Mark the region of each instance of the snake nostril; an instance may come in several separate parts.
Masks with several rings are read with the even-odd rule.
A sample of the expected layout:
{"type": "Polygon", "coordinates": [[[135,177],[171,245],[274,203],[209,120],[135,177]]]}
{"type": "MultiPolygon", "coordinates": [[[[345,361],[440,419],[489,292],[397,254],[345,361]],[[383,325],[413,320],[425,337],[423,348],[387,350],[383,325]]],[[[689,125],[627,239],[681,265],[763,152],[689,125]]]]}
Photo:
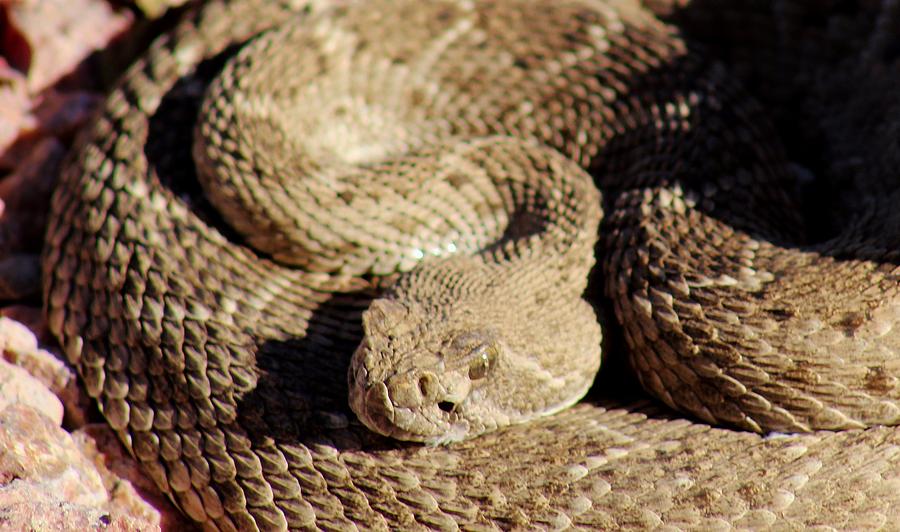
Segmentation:
{"type": "Polygon", "coordinates": [[[439,409],[445,412],[450,413],[454,410],[455,406],[455,403],[448,401],[442,401],[438,403],[438,405],[439,409]]]}
{"type": "Polygon", "coordinates": [[[425,373],[419,378],[418,383],[419,390],[423,398],[429,399],[437,395],[437,386],[435,377],[430,373],[425,373]]]}

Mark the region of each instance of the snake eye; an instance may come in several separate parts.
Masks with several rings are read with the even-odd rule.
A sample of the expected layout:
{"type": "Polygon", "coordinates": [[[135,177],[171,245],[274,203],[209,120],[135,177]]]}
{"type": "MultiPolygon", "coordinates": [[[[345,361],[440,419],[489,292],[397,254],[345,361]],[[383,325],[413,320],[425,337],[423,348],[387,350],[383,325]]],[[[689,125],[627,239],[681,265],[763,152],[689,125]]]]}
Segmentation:
{"type": "Polygon", "coordinates": [[[472,359],[469,365],[468,375],[471,380],[478,380],[487,376],[490,371],[496,364],[497,358],[499,354],[499,348],[494,344],[483,344],[472,350],[472,359]]]}

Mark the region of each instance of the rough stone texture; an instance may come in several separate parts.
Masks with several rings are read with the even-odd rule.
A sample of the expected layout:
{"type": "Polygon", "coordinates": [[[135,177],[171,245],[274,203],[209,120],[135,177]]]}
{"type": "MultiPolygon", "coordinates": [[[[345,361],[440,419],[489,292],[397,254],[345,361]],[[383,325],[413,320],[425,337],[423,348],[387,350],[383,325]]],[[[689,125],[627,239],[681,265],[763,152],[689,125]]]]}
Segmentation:
{"type": "Polygon", "coordinates": [[[80,63],[94,51],[102,48],[130,25],[132,18],[127,10],[115,10],[112,3],[89,0],[44,0],[32,2],[12,2],[7,14],[9,25],[16,28],[24,49],[14,66],[27,72],[28,88],[34,92],[53,86],[62,78],[70,76],[80,63]]]}
{"type": "Polygon", "coordinates": [[[95,507],[74,504],[57,500],[50,502],[23,502],[0,506],[0,530],[18,531],[22,530],[39,531],[73,531],[102,530],[106,532],[149,531],[154,529],[143,522],[125,515],[112,515],[108,512],[95,507]]]}
{"type": "Polygon", "coordinates": [[[77,505],[102,506],[107,500],[106,490],[93,464],[82,454],[70,436],[53,421],[29,406],[14,403],[0,412],[0,508],[13,504],[64,501],[77,505]]]}
{"type": "Polygon", "coordinates": [[[36,336],[28,327],[9,318],[0,318],[0,347],[2,347],[2,351],[18,356],[26,354],[36,350],[38,347],[36,336]]]}
{"type": "Polygon", "coordinates": [[[16,405],[25,405],[35,410],[57,425],[61,424],[64,412],[62,402],[38,380],[30,375],[23,369],[0,359],[0,411],[16,405]]]}

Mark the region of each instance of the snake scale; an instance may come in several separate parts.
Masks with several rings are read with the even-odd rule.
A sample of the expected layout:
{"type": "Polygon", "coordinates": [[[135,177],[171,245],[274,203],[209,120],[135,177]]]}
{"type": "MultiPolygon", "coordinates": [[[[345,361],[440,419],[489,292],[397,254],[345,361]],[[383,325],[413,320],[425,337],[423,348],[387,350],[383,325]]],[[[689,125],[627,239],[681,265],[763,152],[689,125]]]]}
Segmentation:
{"type": "Polygon", "coordinates": [[[108,421],[151,477],[183,512],[209,529],[563,529],[893,528],[900,517],[900,389],[900,274],[898,196],[900,105],[889,89],[897,76],[897,2],[833,6],[832,13],[806,2],[646,2],[583,0],[332,2],[237,0],[205,2],[162,38],[131,68],[79,140],[55,191],[43,262],[48,322],[108,421]],[[599,315],[604,293],[620,328],[637,379],[659,400],[611,398],[603,380],[577,405],[600,364],[599,315]],[[818,145],[814,203],[805,203],[804,172],[787,157],[781,131],[818,145]],[[401,443],[373,431],[400,437],[447,445],[401,443]],[[825,84],[821,72],[844,72],[825,84]]]}

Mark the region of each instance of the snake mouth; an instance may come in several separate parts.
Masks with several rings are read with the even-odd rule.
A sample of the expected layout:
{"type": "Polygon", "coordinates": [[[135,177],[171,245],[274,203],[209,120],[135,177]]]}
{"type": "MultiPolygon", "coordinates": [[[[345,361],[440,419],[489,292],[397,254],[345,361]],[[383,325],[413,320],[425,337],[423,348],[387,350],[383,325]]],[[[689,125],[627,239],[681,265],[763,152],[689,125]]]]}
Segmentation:
{"type": "Polygon", "coordinates": [[[455,410],[455,403],[445,402],[411,408],[396,405],[391,399],[387,386],[381,382],[376,382],[362,390],[351,390],[351,407],[361,422],[369,429],[385,436],[400,440],[420,442],[431,445],[447,443],[464,439],[469,430],[469,422],[460,418],[455,410]]]}
{"type": "MultiPolygon", "coordinates": [[[[393,439],[436,445],[465,439],[470,433],[471,423],[461,415],[461,405],[467,400],[464,392],[449,393],[433,375],[416,372],[389,376],[371,372],[363,363],[352,363],[348,374],[349,406],[363,425],[374,432],[393,439]]],[[[354,362],[359,359],[359,350],[354,356],[354,362]]]]}
{"type": "Polygon", "coordinates": [[[376,383],[366,389],[365,393],[359,395],[358,407],[354,409],[362,422],[371,430],[393,438],[393,434],[396,430],[395,421],[397,412],[390,400],[387,388],[383,383],[376,383]]]}

